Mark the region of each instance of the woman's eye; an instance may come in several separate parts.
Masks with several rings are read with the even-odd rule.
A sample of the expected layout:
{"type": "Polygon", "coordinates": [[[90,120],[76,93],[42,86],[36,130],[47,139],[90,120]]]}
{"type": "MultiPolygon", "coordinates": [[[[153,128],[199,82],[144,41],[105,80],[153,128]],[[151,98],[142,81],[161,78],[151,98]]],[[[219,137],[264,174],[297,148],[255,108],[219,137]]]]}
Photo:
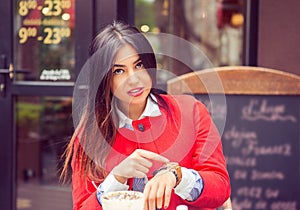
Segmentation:
{"type": "Polygon", "coordinates": [[[125,71],[122,69],[116,69],[113,71],[113,75],[114,74],[118,75],[123,73],[125,71]]]}
{"type": "Polygon", "coordinates": [[[144,66],[142,62],[140,62],[136,64],[136,69],[140,69],[144,68],[144,66]]]}

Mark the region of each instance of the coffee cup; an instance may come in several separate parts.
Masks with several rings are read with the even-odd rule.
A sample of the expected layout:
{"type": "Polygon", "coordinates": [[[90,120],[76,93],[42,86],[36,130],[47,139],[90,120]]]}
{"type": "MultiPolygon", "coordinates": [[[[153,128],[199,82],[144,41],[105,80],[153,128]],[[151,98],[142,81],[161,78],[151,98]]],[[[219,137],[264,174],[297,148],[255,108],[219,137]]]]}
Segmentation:
{"type": "Polygon", "coordinates": [[[102,195],[101,200],[103,210],[143,210],[144,208],[145,198],[143,193],[136,191],[117,191],[113,192],[110,192],[102,195]]]}

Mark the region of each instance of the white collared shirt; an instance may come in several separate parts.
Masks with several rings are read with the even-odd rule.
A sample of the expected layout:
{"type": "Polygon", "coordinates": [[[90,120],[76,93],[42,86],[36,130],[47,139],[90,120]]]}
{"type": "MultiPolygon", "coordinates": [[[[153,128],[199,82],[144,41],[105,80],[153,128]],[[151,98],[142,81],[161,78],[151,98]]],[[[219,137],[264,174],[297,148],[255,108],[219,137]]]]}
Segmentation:
{"type": "MultiPolygon", "coordinates": [[[[142,114],[138,119],[142,119],[146,117],[153,117],[160,116],[161,114],[161,112],[157,103],[156,104],[157,100],[151,93],[151,96],[148,97],[147,100],[146,106],[142,114]]],[[[116,104],[115,105],[116,113],[118,117],[119,121],[119,128],[121,128],[125,127],[128,129],[133,130],[132,123],[133,120],[129,118],[118,108],[116,104]]]]}

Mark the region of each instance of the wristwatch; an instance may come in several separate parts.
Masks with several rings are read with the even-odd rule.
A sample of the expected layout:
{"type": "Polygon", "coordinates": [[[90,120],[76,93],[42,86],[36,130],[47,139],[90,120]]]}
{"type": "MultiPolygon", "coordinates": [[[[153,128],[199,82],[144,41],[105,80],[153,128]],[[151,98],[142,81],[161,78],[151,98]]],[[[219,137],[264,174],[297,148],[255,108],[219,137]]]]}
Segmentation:
{"type": "Polygon", "coordinates": [[[177,162],[170,162],[168,163],[167,163],[160,168],[154,171],[153,174],[154,176],[160,172],[163,171],[169,171],[173,173],[176,179],[176,183],[174,187],[175,188],[180,182],[182,178],[182,174],[181,167],[177,162]]]}

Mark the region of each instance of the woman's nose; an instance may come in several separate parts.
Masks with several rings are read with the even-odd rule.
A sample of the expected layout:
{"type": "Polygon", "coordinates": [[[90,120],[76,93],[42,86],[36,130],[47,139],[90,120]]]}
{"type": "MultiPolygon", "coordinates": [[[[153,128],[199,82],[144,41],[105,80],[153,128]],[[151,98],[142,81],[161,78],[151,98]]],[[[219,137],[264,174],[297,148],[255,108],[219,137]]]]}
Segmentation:
{"type": "Polygon", "coordinates": [[[138,82],[139,81],[137,72],[135,72],[132,70],[128,71],[127,83],[128,82],[130,84],[134,84],[138,82]]]}

